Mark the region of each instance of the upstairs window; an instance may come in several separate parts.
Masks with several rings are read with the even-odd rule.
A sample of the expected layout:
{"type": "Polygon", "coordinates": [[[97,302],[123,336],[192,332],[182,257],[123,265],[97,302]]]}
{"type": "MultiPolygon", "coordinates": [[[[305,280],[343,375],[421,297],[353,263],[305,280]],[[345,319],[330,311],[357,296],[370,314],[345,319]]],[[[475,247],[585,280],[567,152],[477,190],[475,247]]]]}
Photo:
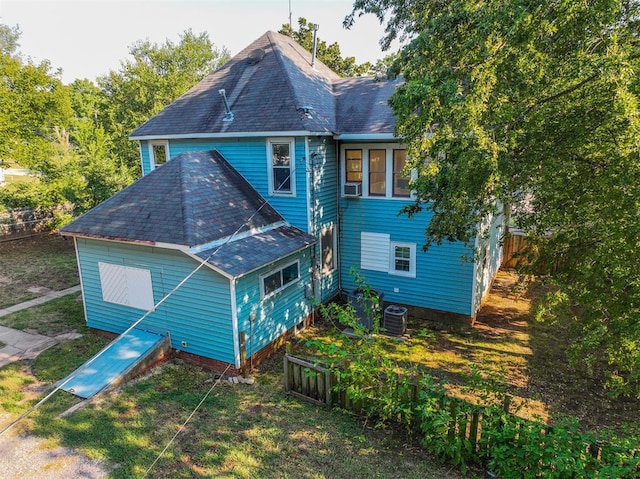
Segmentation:
{"type": "Polygon", "coordinates": [[[351,150],[345,150],[346,172],[346,176],[345,178],[347,183],[361,183],[363,178],[362,151],[361,149],[355,149],[351,150]]]}
{"type": "Polygon", "coordinates": [[[295,148],[295,144],[293,139],[272,139],[268,141],[269,175],[269,193],[272,195],[291,195],[295,194],[295,185],[294,170],[295,158],[294,154],[295,148]]]}
{"type": "Polygon", "coordinates": [[[150,164],[151,170],[166,163],[169,159],[169,147],[168,142],[164,141],[153,141],[149,143],[150,164]]]}
{"type": "Polygon", "coordinates": [[[369,196],[386,196],[386,150],[369,150],[369,196]]]}
{"type": "Polygon", "coordinates": [[[406,162],[406,150],[396,149],[393,152],[393,197],[410,197],[410,191],[408,187],[410,177],[404,175],[403,172],[406,162]]]}
{"type": "Polygon", "coordinates": [[[341,150],[341,163],[340,167],[343,172],[341,180],[341,189],[343,196],[361,196],[365,198],[380,198],[405,200],[412,197],[410,183],[413,173],[407,171],[407,157],[406,150],[400,147],[399,143],[354,143],[345,145],[341,150]],[[351,187],[346,188],[343,184],[361,184],[356,188],[351,187]]]}

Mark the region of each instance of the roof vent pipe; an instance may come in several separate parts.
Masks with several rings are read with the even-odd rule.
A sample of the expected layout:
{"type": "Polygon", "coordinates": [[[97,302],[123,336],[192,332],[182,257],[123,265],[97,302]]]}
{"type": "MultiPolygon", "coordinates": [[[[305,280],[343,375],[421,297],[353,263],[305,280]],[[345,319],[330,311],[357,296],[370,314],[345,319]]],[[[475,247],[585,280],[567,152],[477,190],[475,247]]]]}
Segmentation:
{"type": "Polygon", "coordinates": [[[219,89],[218,93],[221,95],[224,103],[225,109],[225,114],[222,121],[225,122],[230,122],[234,120],[234,115],[230,108],[226,95],[226,93],[225,89],[219,89]]]}
{"type": "Polygon", "coordinates": [[[319,24],[313,24],[313,43],[312,52],[311,67],[315,68],[315,64],[317,47],[317,32],[319,28],[319,24]]]}

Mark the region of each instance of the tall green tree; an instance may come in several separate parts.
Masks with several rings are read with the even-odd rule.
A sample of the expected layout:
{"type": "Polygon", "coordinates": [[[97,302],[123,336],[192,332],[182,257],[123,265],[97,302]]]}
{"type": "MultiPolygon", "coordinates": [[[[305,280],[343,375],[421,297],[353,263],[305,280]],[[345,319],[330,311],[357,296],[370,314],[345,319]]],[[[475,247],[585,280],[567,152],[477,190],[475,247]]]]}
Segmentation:
{"type": "Polygon", "coordinates": [[[481,218],[494,211],[498,203],[506,206],[517,226],[524,229],[537,246],[537,265],[554,265],[559,292],[547,304],[547,312],[555,317],[570,314],[575,333],[574,360],[593,371],[605,365],[611,392],[640,395],[640,268],[640,202],[640,9],[638,0],[514,0],[507,2],[467,0],[357,0],[344,25],[349,26],[360,14],[373,13],[385,26],[384,47],[397,38],[406,43],[394,68],[406,81],[390,101],[397,116],[397,132],[405,141],[419,178],[414,183],[416,202],[404,211],[410,215],[424,208],[433,211],[433,219],[426,228],[426,244],[451,240],[472,241],[481,218]]]}
{"type": "Polygon", "coordinates": [[[52,71],[49,62],[45,61],[37,64],[30,60],[24,61],[17,50],[19,35],[18,27],[11,28],[5,25],[0,26],[0,164],[16,163],[24,167],[33,169],[51,153],[51,142],[55,137],[53,127],[65,125],[72,116],[71,106],[65,88],[56,72],[52,71]]]}
{"type": "Polygon", "coordinates": [[[19,29],[0,25],[0,45],[2,51],[0,61],[0,161],[32,170],[32,181],[9,185],[0,189],[0,204],[9,208],[25,207],[54,212],[56,226],[70,220],[72,215],[81,213],[100,203],[131,182],[134,177],[114,153],[111,140],[97,121],[103,98],[98,88],[87,80],[79,80],[68,86],[62,85],[57,72],[52,72],[48,62],[37,64],[24,60],[18,51],[19,29]]]}
{"type": "MultiPolygon", "coordinates": [[[[317,36],[316,51],[317,58],[339,75],[343,77],[350,77],[369,74],[372,69],[371,63],[367,62],[360,64],[356,63],[355,57],[343,57],[338,42],[328,44],[317,36]]],[[[287,24],[283,24],[278,33],[290,36],[299,44],[309,51],[313,51],[313,43],[314,23],[308,22],[306,18],[300,17],[298,20],[298,29],[294,30],[287,24]]]]}
{"type": "Polygon", "coordinates": [[[128,134],[192,87],[203,78],[224,64],[230,58],[227,49],[214,46],[207,33],[195,34],[190,30],[186,30],[177,43],[167,40],[164,44],[160,45],[146,41],[137,42],[129,49],[133,59],[121,62],[121,69],[97,80],[104,95],[105,108],[101,115],[101,121],[105,131],[111,135],[116,150],[130,167],[139,169],[139,152],[137,146],[128,139],[128,134]]]}

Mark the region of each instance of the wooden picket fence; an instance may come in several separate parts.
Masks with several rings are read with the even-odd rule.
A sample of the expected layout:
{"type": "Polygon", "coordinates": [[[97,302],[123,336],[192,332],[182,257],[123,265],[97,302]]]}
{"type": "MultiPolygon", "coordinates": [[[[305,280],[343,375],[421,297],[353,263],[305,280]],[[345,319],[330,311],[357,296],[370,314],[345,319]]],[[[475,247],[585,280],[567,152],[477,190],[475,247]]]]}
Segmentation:
{"type": "MultiPolygon", "coordinates": [[[[327,407],[335,406],[356,412],[362,411],[364,405],[359,401],[354,401],[343,391],[336,387],[337,383],[336,376],[327,368],[287,353],[284,357],[284,388],[287,393],[307,401],[327,407]]],[[[511,413],[511,398],[507,395],[502,406],[502,411],[495,417],[490,416],[488,410],[480,406],[475,406],[465,400],[445,395],[440,401],[441,407],[447,410],[451,419],[448,425],[448,437],[451,442],[457,437],[467,441],[472,451],[479,451],[482,436],[483,422],[508,418],[522,428],[522,432],[529,427],[540,427],[544,433],[550,433],[553,428],[518,417],[511,413]]],[[[417,406],[420,400],[420,386],[416,384],[402,393],[402,397],[411,403],[417,406]]],[[[601,457],[601,443],[584,444],[584,451],[596,458],[601,457]]]]}
{"type": "Polygon", "coordinates": [[[285,353],[284,360],[284,388],[286,392],[300,398],[323,406],[330,407],[333,402],[333,396],[332,392],[334,383],[331,371],[328,369],[300,358],[285,353]]]}

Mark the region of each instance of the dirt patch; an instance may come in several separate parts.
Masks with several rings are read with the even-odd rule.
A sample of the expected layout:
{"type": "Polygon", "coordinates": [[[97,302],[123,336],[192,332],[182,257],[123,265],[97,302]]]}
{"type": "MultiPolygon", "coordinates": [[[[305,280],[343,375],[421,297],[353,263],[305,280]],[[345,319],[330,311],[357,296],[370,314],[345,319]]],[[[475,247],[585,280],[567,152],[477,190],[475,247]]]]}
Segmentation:
{"type": "Polygon", "coordinates": [[[3,241],[0,245],[0,297],[0,308],[10,306],[39,296],[50,290],[59,291],[78,284],[79,280],[73,242],[58,235],[46,234],[12,241],[3,241]]]}
{"type": "MultiPolygon", "coordinates": [[[[570,366],[567,351],[571,339],[568,324],[547,324],[536,321],[534,314],[535,305],[545,291],[538,283],[531,283],[526,289],[519,283],[517,274],[499,272],[491,292],[479,313],[473,332],[474,336],[505,351],[505,355],[496,359],[508,365],[510,392],[528,401],[533,414],[553,418],[561,416],[576,417],[585,428],[594,429],[609,426],[617,428],[625,423],[637,422],[640,417],[640,401],[627,398],[612,399],[597,378],[587,376],[585,372],[570,366]],[[513,356],[520,354],[523,362],[514,361],[513,356]]],[[[480,355],[467,356],[477,361],[480,355]]]]}
{"type": "MultiPolygon", "coordinates": [[[[14,433],[9,433],[0,439],[0,469],[3,479],[22,479],[28,477],[35,478],[39,477],[51,479],[72,479],[76,478],[91,479],[103,478],[108,476],[109,470],[105,464],[100,461],[90,459],[78,452],[68,448],[60,447],[50,447],[45,440],[26,435],[14,433]]],[[[1,417],[0,423],[4,422],[1,417]]]]}

